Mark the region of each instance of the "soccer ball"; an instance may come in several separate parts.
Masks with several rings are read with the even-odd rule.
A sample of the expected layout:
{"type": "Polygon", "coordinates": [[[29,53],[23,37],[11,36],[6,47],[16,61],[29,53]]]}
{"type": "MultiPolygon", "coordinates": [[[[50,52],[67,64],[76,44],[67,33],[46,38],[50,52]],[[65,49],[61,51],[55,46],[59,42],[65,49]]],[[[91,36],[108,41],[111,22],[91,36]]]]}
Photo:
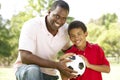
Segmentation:
{"type": "Polygon", "coordinates": [[[68,59],[72,60],[73,61],[69,62],[66,63],[67,67],[75,71],[76,71],[78,72],[74,74],[76,75],[80,75],[81,76],[84,72],[86,68],[86,66],[84,60],[78,55],[74,55],[67,58],[68,59]]]}

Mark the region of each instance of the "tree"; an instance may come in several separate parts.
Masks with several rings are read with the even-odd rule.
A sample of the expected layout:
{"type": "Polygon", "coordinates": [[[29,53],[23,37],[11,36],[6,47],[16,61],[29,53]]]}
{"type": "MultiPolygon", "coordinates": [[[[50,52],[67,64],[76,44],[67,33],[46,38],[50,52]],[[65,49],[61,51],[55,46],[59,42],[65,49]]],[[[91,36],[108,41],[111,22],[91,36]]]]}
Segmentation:
{"type": "Polygon", "coordinates": [[[111,24],[111,25],[110,29],[105,31],[106,32],[103,32],[101,36],[98,37],[98,41],[96,42],[100,42],[99,43],[103,48],[106,54],[109,55],[114,56],[112,57],[117,57],[118,62],[119,61],[120,53],[120,48],[119,50],[120,46],[119,43],[120,45],[120,40],[119,42],[120,38],[120,33],[119,29],[120,31],[120,26],[117,24],[111,24]]]}
{"type": "Polygon", "coordinates": [[[88,35],[87,39],[91,42],[97,43],[97,40],[100,35],[105,31],[105,27],[103,26],[98,25],[93,23],[89,23],[88,25],[87,23],[88,35]]]}
{"type": "Polygon", "coordinates": [[[91,24],[93,22],[94,23],[98,25],[104,26],[103,25],[107,28],[105,29],[109,29],[110,24],[113,23],[117,23],[118,19],[118,17],[114,12],[113,14],[107,13],[108,14],[103,14],[101,17],[96,20],[91,19],[90,22],[91,24]]]}
{"type": "Polygon", "coordinates": [[[4,20],[0,14],[0,65],[5,65],[3,64],[8,65],[9,65],[11,60],[9,60],[7,59],[12,57],[10,57],[12,53],[12,49],[13,51],[15,47],[12,45],[13,34],[10,32],[10,28],[11,29],[9,25],[10,25],[10,21],[8,20],[4,20]]]}
{"type": "Polygon", "coordinates": [[[1,55],[5,56],[9,56],[10,55],[9,52],[7,52],[10,51],[10,47],[9,40],[11,38],[10,34],[9,29],[8,30],[6,26],[9,25],[9,21],[7,20],[3,20],[2,16],[0,16],[0,55],[3,56],[1,55]],[[5,51],[7,50],[3,50],[7,48],[8,51],[5,51]]]}

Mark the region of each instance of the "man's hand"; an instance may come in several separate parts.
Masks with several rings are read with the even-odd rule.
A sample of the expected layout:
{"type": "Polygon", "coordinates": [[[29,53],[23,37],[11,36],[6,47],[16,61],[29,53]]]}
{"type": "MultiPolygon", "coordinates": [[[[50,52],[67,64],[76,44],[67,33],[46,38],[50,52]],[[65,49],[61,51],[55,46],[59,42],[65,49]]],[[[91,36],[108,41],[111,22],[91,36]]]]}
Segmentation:
{"type": "Polygon", "coordinates": [[[64,60],[69,57],[74,55],[74,53],[67,53],[63,55],[62,55],[59,60],[61,61],[64,60]]]}
{"type": "MultiPolygon", "coordinates": [[[[60,62],[58,62],[58,67],[56,68],[60,71],[61,77],[63,76],[70,79],[71,78],[75,78],[77,76],[72,73],[76,73],[78,72],[71,69],[69,69],[66,65],[66,63],[71,61],[72,60],[65,59],[65,56],[64,59],[60,60],[60,62]]],[[[66,55],[67,57],[69,56],[67,55],[66,55]]]]}

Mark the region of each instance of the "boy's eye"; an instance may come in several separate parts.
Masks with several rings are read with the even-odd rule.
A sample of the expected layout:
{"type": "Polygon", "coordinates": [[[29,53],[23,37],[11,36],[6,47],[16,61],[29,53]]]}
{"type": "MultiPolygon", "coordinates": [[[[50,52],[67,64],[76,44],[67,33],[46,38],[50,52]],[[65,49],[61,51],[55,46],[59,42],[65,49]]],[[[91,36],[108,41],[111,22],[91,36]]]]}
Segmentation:
{"type": "Polygon", "coordinates": [[[76,36],[72,35],[69,37],[73,38],[76,36]]]}
{"type": "Polygon", "coordinates": [[[83,35],[80,33],[78,33],[78,35],[83,35]]]}
{"type": "Polygon", "coordinates": [[[72,38],[75,38],[83,35],[81,34],[83,33],[77,33],[76,35],[72,35],[71,33],[70,37],[72,38]]]}

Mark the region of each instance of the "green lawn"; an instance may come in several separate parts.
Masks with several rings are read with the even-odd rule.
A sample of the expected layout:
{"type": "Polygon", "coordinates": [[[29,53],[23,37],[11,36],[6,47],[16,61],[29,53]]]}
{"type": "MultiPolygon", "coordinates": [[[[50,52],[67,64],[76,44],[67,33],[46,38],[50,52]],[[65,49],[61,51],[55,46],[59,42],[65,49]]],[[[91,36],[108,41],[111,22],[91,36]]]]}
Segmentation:
{"type": "Polygon", "coordinates": [[[14,70],[11,68],[6,68],[0,67],[0,80],[16,80],[14,74],[14,70]]]}
{"type": "MultiPolygon", "coordinates": [[[[103,80],[120,80],[120,64],[111,64],[111,72],[107,74],[108,73],[103,73],[103,80]]],[[[12,68],[6,68],[0,67],[0,80],[16,80],[14,74],[14,72],[12,68]]]]}
{"type": "Polygon", "coordinates": [[[120,80],[120,64],[111,64],[111,72],[107,74],[105,73],[103,73],[103,80],[120,80]]]}

